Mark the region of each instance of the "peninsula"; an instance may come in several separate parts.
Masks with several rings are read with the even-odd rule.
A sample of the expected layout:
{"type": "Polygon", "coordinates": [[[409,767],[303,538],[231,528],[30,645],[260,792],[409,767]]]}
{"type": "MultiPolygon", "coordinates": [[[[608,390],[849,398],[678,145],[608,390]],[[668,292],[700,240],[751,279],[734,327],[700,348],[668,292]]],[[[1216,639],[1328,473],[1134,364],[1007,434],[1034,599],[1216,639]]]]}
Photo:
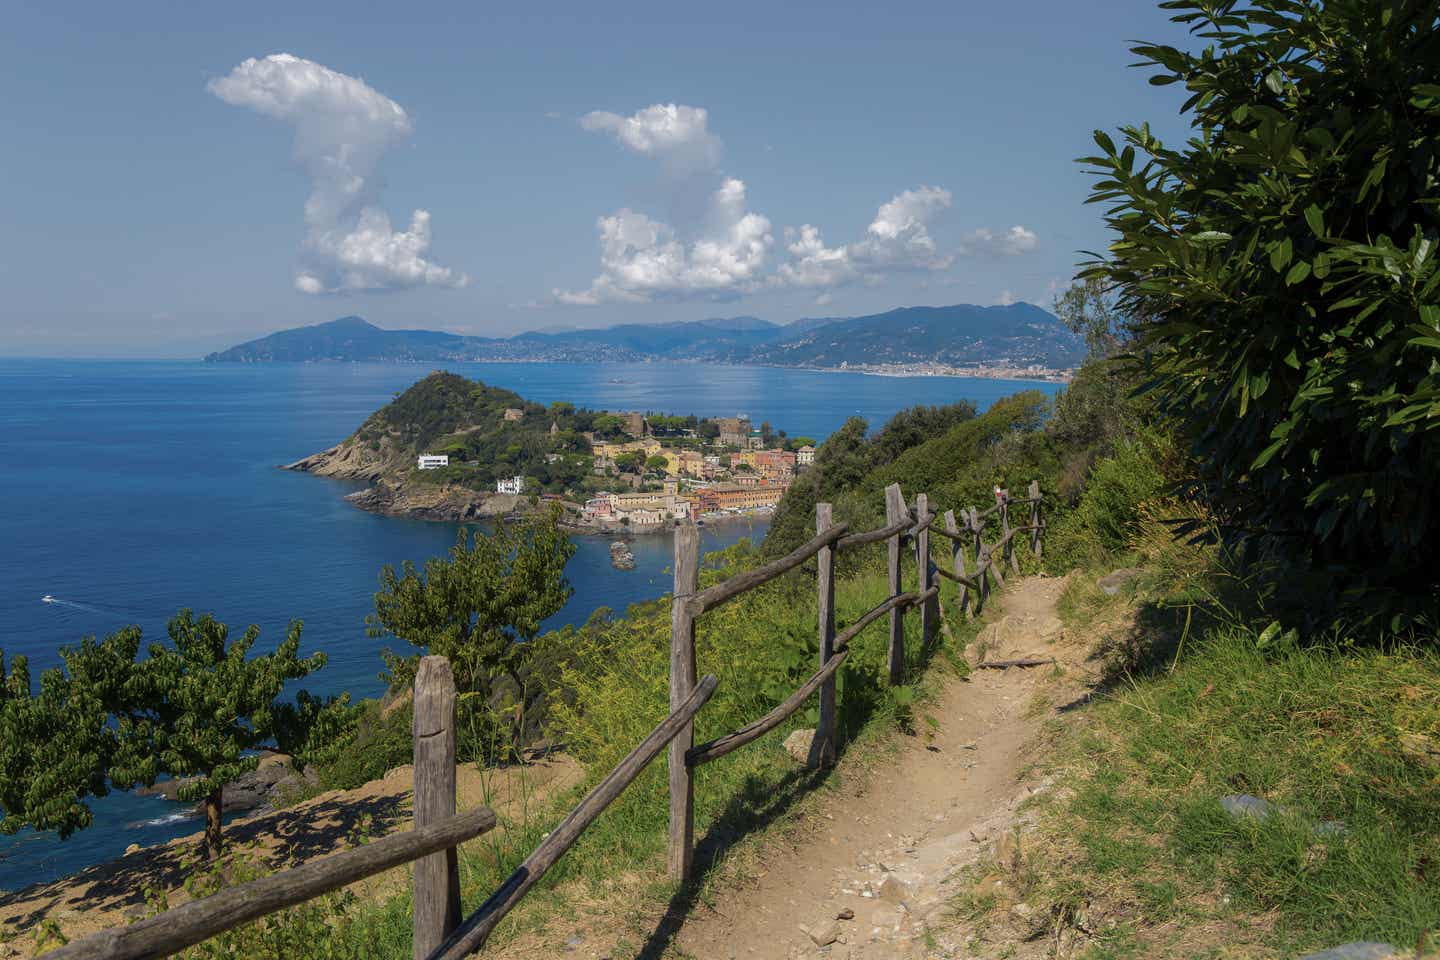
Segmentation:
{"type": "Polygon", "coordinates": [[[445,521],[511,517],[558,505],[568,530],[590,533],[644,533],[661,531],[684,519],[717,519],[766,511],[776,506],[796,473],[813,463],[815,441],[739,417],[707,419],[634,411],[594,411],[561,402],[545,405],[527,401],[516,393],[439,370],[423,378],[373,414],[342,443],[282,467],[318,475],[367,482],[369,486],[346,497],[355,507],[387,515],[445,521]]]}
{"type": "Polygon", "coordinates": [[[1061,380],[1085,357],[1084,342],[1050,312],[1025,302],[999,306],[905,307],[864,317],[803,319],[783,326],[750,316],[661,324],[628,324],[603,329],[524,333],[504,339],[432,331],[382,329],[357,316],[277,332],[206,356],[207,362],[437,362],[441,361],[596,362],[694,361],[888,373],[937,374],[1061,380]]]}

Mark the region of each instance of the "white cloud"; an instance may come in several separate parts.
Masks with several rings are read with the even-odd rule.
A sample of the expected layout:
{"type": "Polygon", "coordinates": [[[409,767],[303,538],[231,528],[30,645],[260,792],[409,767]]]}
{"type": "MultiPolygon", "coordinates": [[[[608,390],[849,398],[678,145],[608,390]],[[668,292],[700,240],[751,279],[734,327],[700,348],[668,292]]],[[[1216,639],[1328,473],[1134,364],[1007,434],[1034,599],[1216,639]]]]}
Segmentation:
{"type": "Polygon", "coordinates": [[[627,208],[597,221],[601,242],[601,274],[583,291],[553,291],[557,301],[574,305],[591,305],[608,301],[644,301],[654,299],[731,299],[755,287],[773,241],[769,219],[747,210],[745,184],[738,179],[726,178],[710,199],[708,218],[694,239],[683,241],[669,225],[627,208]]]}
{"type": "Polygon", "coordinates": [[[959,250],[966,254],[982,254],[994,256],[1018,256],[1032,251],[1038,247],[1039,239],[1034,232],[1020,225],[1016,225],[999,234],[987,229],[978,229],[965,237],[959,250]]]}
{"type": "Polygon", "coordinates": [[[819,295],[813,300],[814,304],[818,306],[829,306],[833,301],[833,295],[828,292],[819,295]]]}
{"type": "Polygon", "coordinates": [[[587,131],[612,133],[621,145],[637,153],[659,159],[671,173],[687,173],[711,171],[718,166],[721,149],[721,140],[708,131],[708,112],[703,108],[674,104],[654,104],[628,117],[605,111],[593,111],[580,118],[580,126],[587,131]]]}
{"type": "Polygon", "coordinates": [[[880,206],[863,239],[837,247],[826,247],[818,227],[808,224],[786,230],[787,248],[793,259],[780,266],[772,281],[775,285],[807,287],[832,287],[860,279],[872,284],[879,281],[882,272],[916,270],[936,271],[948,268],[953,261],[953,256],[939,253],[927,226],[936,214],[948,208],[952,202],[952,194],[943,188],[923,186],[918,189],[904,191],[880,206]]]}
{"type": "Polygon", "coordinates": [[[223,101],[291,124],[295,129],[294,156],[311,178],[312,190],[304,211],[308,230],[302,264],[294,280],[297,290],[311,294],[433,286],[459,287],[469,282],[465,275],[426,259],[431,240],[428,211],[414,210],[408,231],[395,232],[386,213],[377,205],[379,186],[376,174],[383,153],[408,137],[414,127],[403,108],[362,81],[293,55],[282,53],[243,61],[226,76],[211,81],[206,88],[223,101]]]}

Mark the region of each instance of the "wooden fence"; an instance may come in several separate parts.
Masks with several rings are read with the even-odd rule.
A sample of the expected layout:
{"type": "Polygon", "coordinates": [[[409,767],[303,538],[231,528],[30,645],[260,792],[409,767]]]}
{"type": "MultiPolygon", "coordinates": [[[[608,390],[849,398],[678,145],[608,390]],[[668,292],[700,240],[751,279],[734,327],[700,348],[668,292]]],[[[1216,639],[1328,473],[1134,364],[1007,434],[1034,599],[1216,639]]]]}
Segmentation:
{"type": "Polygon", "coordinates": [[[494,893],[470,916],[461,920],[457,846],[493,828],[497,818],[487,807],[456,814],[455,688],[448,660],[433,655],[422,658],[414,687],[414,829],[222,891],[123,927],[106,930],[46,954],[55,960],[152,958],[167,956],[231,928],[407,862],[414,862],[413,957],[417,960],[457,960],[481,949],[490,933],[594,821],[667,746],[670,802],[668,869],[671,879],[688,882],[693,872],[693,770],[754,741],[781,724],[818,693],[818,722],[809,756],[812,767],[833,763],[836,752],[836,673],[849,655],[851,642],[866,627],[888,615],[888,672],[891,685],[904,682],[904,614],[919,607],[922,643],[932,645],[940,626],[938,575],[959,584],[960,614],[981,612],[994,583],[1003,587],[1005,569],[1020,571],[1012,541],[1027,532],[1031,551],[1040,557],[1045,526],[1038,483],[1032,481],[1026,499],[1012,499],[1003,490],[992,508],[934,514],[924,493],[908,505],[898,484],[885,489],[886,526],[858,534],[833,521],[831,504],[817,504],[815,537],[786,556],[700,591],[699,586],[699,535],[693,522],[676,527],[670,663],[670,714],[574,807],[494,893]],[[770,712],[739,730],[694,746],[692,722],[719,685],[713,674],[697,680],[695,637],[697,619],[713,609],[800,566],[813,557],[817,562],[819,665],[816,672],[770,712]],[[838,634],[835,619],[836,557],[841,551],[886,541],[890,595],[838,634]],[[908,540],[913,545],[918,581],[913,591],[902,590],[902,560],[908,540]],[[951,570],[932,562],[929,539],[932,532],[950,541],[951,570]],[[1027,524],[1011,525],[1011,508],[1028,505],[1027,524]],[[999,538],[987,545],[983,535],[991,522],[998,526],[999,538]],[[973,554],[973,568],[967,568],[966,552],[973,554]]]}

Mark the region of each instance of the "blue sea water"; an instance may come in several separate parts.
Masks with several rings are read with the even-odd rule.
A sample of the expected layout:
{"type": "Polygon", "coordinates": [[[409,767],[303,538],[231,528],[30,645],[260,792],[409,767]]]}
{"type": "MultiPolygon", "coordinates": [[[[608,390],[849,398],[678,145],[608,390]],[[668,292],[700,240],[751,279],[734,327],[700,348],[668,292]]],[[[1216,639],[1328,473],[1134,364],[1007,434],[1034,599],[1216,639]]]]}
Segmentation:
{"type": "MultiPolygon", "coordinates": [[[[277,643],[291,618],[304,620],[303,652],[326,650],[330,663],[305,683],[314,692],[377,696],[382,640],[367,637],[364,624],[381,566],[441,554],[455,541],[455,525],[376,517],[352,508],[341,498],[356,485],[275,469],[344,439],[376,408],[428,372],[428,364],[234,364],[0,359],[0,651],[29,658],[33,677],[58,662],[57,648],[134,622],[153,638],[163,636],[165,621],[182,607],[211,612],[235,630],[257,623],[263,649],[277,643]]],[[[565,400],[589,407],[717,416],[744,414],[796,435],[823,438],[854,414],[878,427],[900,408],[970,399],[983,406],[1034,383],[940,377],[898,378],[766,368],[684,364],[569,364],[457,363],[445,367],[542,402],[565,400]]],[[[158,843],[198,828],[185,809],[157,798],[114,794],[92,803],[96,824],[65,841],[28,831],[0,839],[0,891],[54,878],[121,854],[127,845],[158,843]]],[[[603,539],[582,536],[568,570],[575,597],[547,626],[583,622],[598,605],[619,609],[667,591],[671,540],[658,535],[637,540],[635,571],[614,570],[603,539]]],[[[761,523],[708,529],[702,548],[716,549],[765,531],[761,523]]]]}

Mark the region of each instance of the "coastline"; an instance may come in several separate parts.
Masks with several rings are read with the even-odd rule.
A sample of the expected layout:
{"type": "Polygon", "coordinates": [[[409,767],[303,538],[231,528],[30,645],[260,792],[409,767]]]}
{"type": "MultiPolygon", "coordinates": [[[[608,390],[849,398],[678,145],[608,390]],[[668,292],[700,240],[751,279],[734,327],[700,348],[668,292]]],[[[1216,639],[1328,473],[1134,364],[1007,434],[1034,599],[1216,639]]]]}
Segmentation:
{"type": "MultiPolygon", "coordinates": [[[[352,365],[365,364],[425,366],[437,363],[530,365],[535,364],[610,365],[653,365],[676,364],[744,369],[753,368],[826,373],[845,373],[888,378],[945,378],[1061,384],[1069,383],[1073,379],[1074,369],[1046,369],[1042,374],[1032,370],[990,370],[978,367],[960,367],[930,363],[861,365],[844,367],[758,363],[737,363],[689,358],[594,359],[498,358],[455,357],[424,360],[399,358],[376,360],[350,360],[338,358],[303,360],[224,361],[201,358],[201,362],[216,364],[257,365],[352,365]]],[[[156,361],[184,361],[185,358],[156,358],[156,361]]]]}

